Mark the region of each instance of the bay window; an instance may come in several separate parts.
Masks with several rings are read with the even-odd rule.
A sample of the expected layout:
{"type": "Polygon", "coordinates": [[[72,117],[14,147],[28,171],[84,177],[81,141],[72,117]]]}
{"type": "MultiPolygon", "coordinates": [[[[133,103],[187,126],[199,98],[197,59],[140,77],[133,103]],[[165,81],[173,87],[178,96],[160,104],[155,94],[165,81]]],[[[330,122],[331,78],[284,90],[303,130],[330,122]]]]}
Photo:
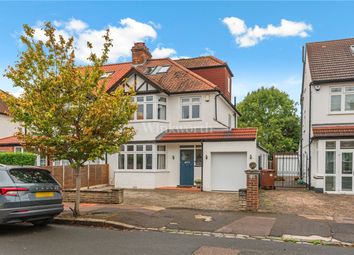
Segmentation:
{"type": "Polygon", "coordinates": [[[166,146],[162,145],[158,145],[158,146],[150,144],[131,144],[127,145],[122,145],[120,152],[118,155],[118,170],[145,170],[160,169],[158,170],[166,169],[166,146]]]}
{"type": "Polygon", "coordinates": [[[182,119],[186,120],[191,119],[199,119],[200,117],[200,112],[201,98],[199,97],[191,97],[189,98],[181,98],[181,115],[182,119]]]}
{"type": "Polygon", "coordinates": [[[336,112],[340,113],[341,112],[354,112],[354,87],[331,87],[330,90],[331,95],[330,96],[330,112],[336,113],[336,112]]]}
{"type": "Polygon", "coordinates": [[[161,120],[166,120],[166,103],[167,101],[165,97],[159,96],[149,95],[145,95],[147,96],[137,96],[132,100],[137,103],[137,110],[135,114],[134,113],[131,120],[152,120],[156,119],[161,120]]]}

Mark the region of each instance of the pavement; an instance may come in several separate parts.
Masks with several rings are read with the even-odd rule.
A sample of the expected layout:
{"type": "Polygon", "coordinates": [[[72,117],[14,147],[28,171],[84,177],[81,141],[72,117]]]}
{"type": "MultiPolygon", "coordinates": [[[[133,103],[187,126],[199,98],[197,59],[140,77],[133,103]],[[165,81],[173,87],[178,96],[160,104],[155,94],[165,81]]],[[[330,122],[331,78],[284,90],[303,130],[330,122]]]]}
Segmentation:
{"type": "Polygon", "coordinates": [[[354,246],[354,219],[350,218],[333,218],[322,216],[285,214],[241,212],[233,211],[220,211],[177,208],[167,208],[152,206],[116,205],[82,204],[81,209],[82,216],[78,219],[73,218],[70,208],[74,206],[68,202],[65,206],[65,211],[58,217],[57,222],[71,224],[76,222],[82,224],[104,226],[110,226],[125,229],[134,229],[176,233],[199,234],[208,233],[215,236],[223,236],[275,240],[293,242],[303,242],[319,244],[332,244],[350,246],[354,246]]]}
{"type": "Polygon", "coordinates": [[[43,228],[34,227],[29,224],[19,224],[0,227],[0,255],[59,255],[63,254],[78,255],[95,255],[102,254],[109,255],[113,254],[128,255],[157,255],[161,254],[176,255],[194,254],[195,255],[240,255],[295,255],[299,254],[306,255],[347,255],[354,254],[354,248],[289,243],[270,241],[241,239],[199,235],[175,234],[161,232],[141,231],[134,230],[128,231],[120,231],[104,228],[96,228],[77,226],[57,225],[53,225],[43,228]]]}

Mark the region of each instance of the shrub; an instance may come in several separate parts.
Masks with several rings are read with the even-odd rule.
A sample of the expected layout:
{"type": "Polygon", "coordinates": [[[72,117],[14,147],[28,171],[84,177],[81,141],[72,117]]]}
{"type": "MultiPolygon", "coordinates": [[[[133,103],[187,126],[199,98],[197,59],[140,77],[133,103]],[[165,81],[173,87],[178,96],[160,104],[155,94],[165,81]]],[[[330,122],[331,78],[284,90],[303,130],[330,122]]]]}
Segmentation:
{"type": "Polygon", "coordinates": [[[0,152],[0,164],[11,165],[20,165],[18,166],[29,165],[34,166],[36,161],[36,155],[32,153],[25,153],[5,152],[0,152]]]}

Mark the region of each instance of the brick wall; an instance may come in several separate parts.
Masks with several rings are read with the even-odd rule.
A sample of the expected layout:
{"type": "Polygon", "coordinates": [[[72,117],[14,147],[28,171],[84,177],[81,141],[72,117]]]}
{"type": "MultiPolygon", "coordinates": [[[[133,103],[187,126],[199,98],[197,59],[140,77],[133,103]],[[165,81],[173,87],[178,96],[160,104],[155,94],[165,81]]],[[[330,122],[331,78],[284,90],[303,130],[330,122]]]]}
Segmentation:
{"type": "MultiPolygon", "coordinates": [[[[87,203],[108,204],[119,204],[123,203],[124,190],[122,189],[113,189],[111,190],[104,191],[92,190],[81,190],[80,195],[81,199],[81,203],[87,203]]],[[[64,190],[63,193],[63,198],[64,202],[75,202],[76,191],[74,190],[64,190]]]]}
{"type": "Polygon", "coordinates": [[[230,93],[228,93],[228,77],[232,78],[231,77],[226,67],[214,67],[210,68],[192,69],[190,70],[192,71],[206,79],[218,86],[224,95],[231,101],[232,89],[232,87],[230,93]]]}
{"type": "Polygon", "coordinates": [[[257,211],[259,207],[259,170],[246,170],[247,180],[247,186],[246,205],[246,209],[250,211],[257,211]]]}

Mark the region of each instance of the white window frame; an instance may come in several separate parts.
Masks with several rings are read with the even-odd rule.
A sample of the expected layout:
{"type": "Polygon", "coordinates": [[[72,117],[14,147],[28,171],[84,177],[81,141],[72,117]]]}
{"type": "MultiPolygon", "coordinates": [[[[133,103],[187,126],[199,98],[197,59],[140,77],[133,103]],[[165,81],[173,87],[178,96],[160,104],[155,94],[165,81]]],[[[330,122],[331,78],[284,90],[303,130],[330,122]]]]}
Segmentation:
{"type": "Polygon", "coordinates": [[[332,115],[333,114],[354,113],[354,110],[345,110],[345,103],[346,95],[354,95],[354,90],[352,91],[348,91],[346,90],[350,88],[354,88],[353,86],[332,86],[328,89],[330,89],[329,104],[329,111],[332,115]],[[340,110],[338,111],[332,111],[331,107],[332,103],[332,96],[340,96],[341,100],[340,110]],[[338,92],[332,92],[332,89],[339,89],[342,91],[338,92]]]}
{"type": "Polygon", "coordinates": [[[157,150],[158,146],[165,146],[163,145],[157,144],[159,145],[153,144],[140,144],[136,143],[138,144],[129,144],[123,145],[122,144],[120,153],[118,153],[117,158],[117,165],[118,171],[144,171],[149,172],[159,170],[157,171],[166,170],[167,168],[168,159],[167,156],[167,145],[165,151],[159,151],[157,150]],[[158,159],[157,154],[164,154],[165,156],[165,168],[163,169],[157,169],[158,166],[157,161],[158,159]],[[141,169],[137,169],[137,154],[143,154],[143,168],[141,169]],[[146,159],[146,155],[151,153],[152,157],[152,164],[151,169],[147,169],[146,166],[147,161],[146,159]],[[128,169],[128,155],[133,155],[133,167],[132,169],[128,169]],[[120,155],[124,155],[124,168],[119,168],[119,159],[120,155]],[[133,146],[133,151],[127,151],[127,146],[133,146]],[[137,146],[143,146],[143,150],[141,151],[137,151],[137,146]],[[147,146],[151,146],[153,150],[147,150],[147,146]]]}
{"type": "Polygon", "coordinates": [[[228,77],[228,92],[230,95],[231,91],[232,81],[231,77],[228,77]]]}
{"type": "Polygon", "coordinates": [[[14,148],[14,152],[17,153],[24,153],[24,148],[20,146],[15,146],[14,148]],[[19,151],[16,150],[20,149],[19,150],[19,151]]]}
{"type": "Polygon", "coordinates": [[[190,97],[181,97],[180,102],[180,118],[182,121],[195,120],[200,120],[201,118],[201,110],[202,97],[200,96],[192,96],[190,97]],[[192,113],[192,109],[194,105],[198,105],[199,107],[199,117],[197,118],[193,118],[192,113]],[[189,118],[183,118],[183,106],[188,106],[189,108],[189,118]],[[200,100],[197,102],[193,102],[193,99],[195,99],[197,98],[200,100]],[[184,100],[188,100],[188,102],[183,102],[184,100]]]}
{"type": "MultiPolygon", "coordinates": [[[[334,168],[335,166],[334,173],[327,174],[325,170],[327,169],[324,169],[324,182],[323,184],[324,192],[329,193],[351,194],[354,194],[354,148],[344,148],[342,149],[340,145],[342,141],[354,141],[354,140],[350,139],[352,140],[325,140],[324,143],[325,153],[328,151],[334,152],[335,156],[335,163],[334,168]],[[352,153],[353,157],[352,164],[352,173],[342,173],[342,163],[343,153],[352,153]],[[342,190],[342,177],[351,177],[352,179],[352,190],[350,191],[346,190],[342,190]],[[335,179],[335,190],[333,191],[327,191],[326,184],[326,177],[328,177],[329,176],[334,177],[335,179]],[[335,142],[336,147],[332,149],[327,149],[326,146],[326,142],[335,142]]],[[[324,167],[326,163],[326,157],[324,157],[324,167]]]]}
{"type": "Polygon", "coordinates": [[[153,95],[149,94],[147,95],[137,95],[133,97],[132,101],[136,103],[138,105],[143,105],[144,114],[143,119],[138,119],[138,110],[136,110],[131,121],[138,122],[160,121],[166,121],[168,116],[167,117],[167,97],[162,95],[153,95]],[[161,105],[165,105],[166,109],[166,119],[159,119],[158,116],[158,106],[161,105]],[[151,119],[147,119],[147,106],[148,104],[152,104],[152,117],[151,119]],[[166,101],[164,102],[159,102],[159,98],[164,98],[166,101]],[[143,101],[139,102],[137,100],[138,97],[143,98],[143,101]],[[152,101],[147,101],[147,97],[152,97],[152,101]]]}

